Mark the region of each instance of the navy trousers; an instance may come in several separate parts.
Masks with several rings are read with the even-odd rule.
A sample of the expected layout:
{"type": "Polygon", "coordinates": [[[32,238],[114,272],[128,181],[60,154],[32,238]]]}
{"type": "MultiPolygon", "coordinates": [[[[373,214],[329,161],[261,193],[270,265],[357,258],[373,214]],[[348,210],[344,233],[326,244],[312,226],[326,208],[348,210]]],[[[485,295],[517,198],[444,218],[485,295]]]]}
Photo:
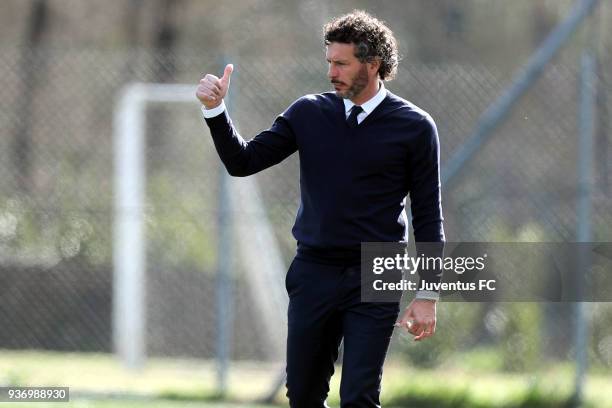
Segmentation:
{"type": "Polygon", "coordinates": [[[399,303],[360,303],[360,264],[326,264],[303,259],[298,256],[293,261],[286,275],[286,288],[289,295],[287,354],[287,394],[292,408],[316,408],[327,407],[326,400],[329,390],[329,381],[334,372],[334,363],[338,356],[338,350],[342,339],[344,344],[340,393],[342,408],[380,407],[380,396],[383,365],[399,310],[399,303]]]}

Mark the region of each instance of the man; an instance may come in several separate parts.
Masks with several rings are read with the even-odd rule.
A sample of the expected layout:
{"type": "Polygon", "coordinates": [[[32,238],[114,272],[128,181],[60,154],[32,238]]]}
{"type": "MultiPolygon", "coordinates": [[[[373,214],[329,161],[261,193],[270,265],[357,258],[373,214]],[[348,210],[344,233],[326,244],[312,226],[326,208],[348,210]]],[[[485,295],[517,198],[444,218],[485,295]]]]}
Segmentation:
{"type": "MultiPolygon", "coordinates": [[[[234,128],[223,103],[234,67],[228,64],[221,79],[209,74],[201,80],[196,93],[219,155],[231,176],[248,176],[280,162],[298,150],[300,157],[301,203],[292,232],[298,243],[296,256],[287,272],[286,287],[289,294],[287,355],[287,393],[291,407],[324,407],[340,343],[344,339],[343,371],[340,390],[342,407],[378,407],[383,364],[395,323],[406,328],[420,341],[435,333],[437,292],[418,292],[397,323],[399,303],[368,303],[360,301],[360,242],[398,242],[407,240],[404,199],[410,193],[415,242],[444,242],[439,175],[439,144],[435,124],[427,113],[386,90],[382,81],[394,78],[398,63],[397,45],[392,33],[382,22],[362,11],[355,11],[332,21],[325,26],[326,57],[329,67],[327,74],[336,91],[301,97],[274,121],[272,127],[246,142],[234,128]]],[[[439,282],[439,275],[420,273],[421,280],[439,282]]]]}

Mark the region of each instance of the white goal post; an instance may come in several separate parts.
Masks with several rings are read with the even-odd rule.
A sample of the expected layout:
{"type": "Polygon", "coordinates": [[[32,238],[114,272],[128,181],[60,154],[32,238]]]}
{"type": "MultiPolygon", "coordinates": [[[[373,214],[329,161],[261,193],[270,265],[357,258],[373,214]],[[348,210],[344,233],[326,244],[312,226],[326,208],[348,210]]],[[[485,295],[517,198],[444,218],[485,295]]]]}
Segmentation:
{"type": "MultiPolygon", "coordinates": [[[[130,83],[121,90],[114,114],[114,210],[113,233],[113,343],[115,351],[127,367],[140,368],[146,360],[146,239],[144,220],[146,165],[145,148],[146,108],[149,103],[190,103],[194,105],[194,116],[199,114],[194,85],[171,84],[130,83]]],[[[249,197],[245,199],[232,200],[235,211],[250,214],[248,232],[243,223],[238,222],[231,226],[236,229],[236,244],[244,267],[249,269],[245,276],[257,309],[263,317],[261,323],[272,350],[280,355],[284,355],[286,331],[286,317],[287,297],[279,278],[286,269],[277,243],[268,220],[256,180],[252,177],[230,181],[229,186],[230,196],[249,197]],[[280,282],[271,286],[269,282],[280,282]],[[267,318],[273,315],[275,319],[267,318]]]]}

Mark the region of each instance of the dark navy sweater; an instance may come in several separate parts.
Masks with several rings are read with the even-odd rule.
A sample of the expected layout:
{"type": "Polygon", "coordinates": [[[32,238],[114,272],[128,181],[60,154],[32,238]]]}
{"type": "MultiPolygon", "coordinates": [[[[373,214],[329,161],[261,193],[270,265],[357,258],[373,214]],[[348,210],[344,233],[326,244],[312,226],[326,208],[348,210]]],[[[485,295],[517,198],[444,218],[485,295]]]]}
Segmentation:
{"type": "Polygon", "coordinates": [[[236,131],[226,111],[218,116],[206,119],[217,151],[229,173],[234,176],[248,176],[280,162],[295,152],[299,151],[301,200],[292,234],[301,245],[328,250],[359,250],[361,242],[399,242],[408,240],[403,198],[409,193],[415,242],[444,242],[444,236],[440,189],[439,164],[439,142],[435,123],[428,114],[409,102],[387,91],[387,96],[355,129],[347,125],[343,100],[331,92],[304,96],[296,101],[276,119],[270,129],[262,132],[247,142],[236,131]]]}

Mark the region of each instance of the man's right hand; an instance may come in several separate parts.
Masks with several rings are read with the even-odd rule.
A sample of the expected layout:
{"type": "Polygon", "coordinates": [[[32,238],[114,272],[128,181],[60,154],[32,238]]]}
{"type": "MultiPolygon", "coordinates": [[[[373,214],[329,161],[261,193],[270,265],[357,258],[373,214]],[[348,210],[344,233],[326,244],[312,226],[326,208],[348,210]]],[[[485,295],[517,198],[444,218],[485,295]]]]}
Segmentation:
{"type": "Polygon", "coordinates": [[[227,93],[230,83],[230,78],[233,71],[233,64],[228,64],[224,70],[223,78],[218,78],[217,76],[210,74],[206,74],[200,81],[196,91],[196,96],[207,109],[213,109],[217,107],[222,103],[223,99],[227,93]]]}

